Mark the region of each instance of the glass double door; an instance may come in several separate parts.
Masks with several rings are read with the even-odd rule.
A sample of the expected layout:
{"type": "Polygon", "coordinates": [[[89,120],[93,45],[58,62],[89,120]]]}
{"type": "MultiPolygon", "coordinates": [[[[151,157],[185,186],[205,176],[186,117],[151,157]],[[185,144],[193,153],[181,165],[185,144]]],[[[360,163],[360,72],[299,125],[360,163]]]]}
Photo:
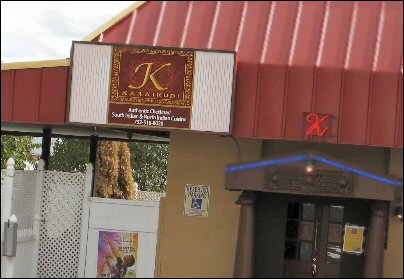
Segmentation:
{"type": "Polygon", "coordinates": [[[260,192],[257,199],[255,214],[256,218],[255,261],[255,277],[266,278],[318,278],[325,277],[334,278],[361,278],[363,273],[364,253],[348,253],[343,251],[344,235],[344,226],[348,225],[365,227],[365,240],[369,217],[369,200],[323,197],[318,197],[303,195],[297,195],[266,193],[260,192]]]}
{"type": "Polygon", "coordinates": [[[316,202],[288,202],[284,248],[284,277],[296,278],[335,278],[340,277],[340,268],[343,240],[343,233],[345,205],[337,203],[327,203],[318,201],[316,202]]]}

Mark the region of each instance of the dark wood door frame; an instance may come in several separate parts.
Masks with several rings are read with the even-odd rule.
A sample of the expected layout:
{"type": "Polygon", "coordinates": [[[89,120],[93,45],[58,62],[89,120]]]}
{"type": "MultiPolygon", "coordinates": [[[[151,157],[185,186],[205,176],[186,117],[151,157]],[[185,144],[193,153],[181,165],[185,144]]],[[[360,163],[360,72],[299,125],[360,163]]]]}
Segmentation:
{"type": "MultiPolygon", "coordinates": [[[[240,205],[240,215],[238,233],[238,237],[236,251],[234,275],[235,278],[250,278],[255,276],[255,264],[254,260],[255,254],[255,205],[257,192],[252,191],[243,191],[239,197],[240,205]]],[[[371,216],[366,245],[366,251],[363,278],[381,278],[383,274],[383,261],[385,234],[385,230],[387,211],[387,206],[386,202],[374,200],[371,205],[370,216],[371,216]]]]}

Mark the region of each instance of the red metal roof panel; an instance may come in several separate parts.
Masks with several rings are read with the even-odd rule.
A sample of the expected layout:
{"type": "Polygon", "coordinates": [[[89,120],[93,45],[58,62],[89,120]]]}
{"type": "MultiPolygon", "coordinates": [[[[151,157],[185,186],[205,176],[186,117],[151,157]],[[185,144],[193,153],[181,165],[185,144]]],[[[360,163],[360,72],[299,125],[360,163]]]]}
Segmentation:
{"type": "Polygon", "coordinates": [[[322,28],[325,23],[324,18],[326,7],[324,2],[307,2],[303,4],[303,2],[299,2],[298,8],[292,41],[290,48],[289,63],[291,65],[300,65],[304,66],[309,65],[314,65],[318,54],[322,28]]]}
{"type": "MultiPolygon", "coordinates": [[[[155,33],[157,30],[157,25],[161,11],[162,7],[162,1],[151,1],[143,5],[147,8],[140,8],[134,11],[132,16],[134,17],[133,22],[134,26],[130,26],[131,30],[131,36],[127,43],[132,44],[153,45],[153,41],[155,33]],[[140,25],[143,28],[139,28],[140,25]]],[[[125,41],[120,42],[125,44],[125,41]]]]}
{"type": "Polygon", "coordinates": [[[68,67],[55,67],[53,68],[42,68],[41,90],[41,94],[39,112],[38,122],[43,123],[65,123],[65,112],[67,96],[68,67]]]}
{"type": "Polygon", "coordinates": [[[113,43],[121,43],[126,42],[128,31],[132,22],[131,21],[131,17],[126,17],[125,19],[119,22],[115,25],[111,27],[111,32],[106,32],[108,33],[103,34],[103,40],[106,41],[113,43]]]}
{"type": "Polygon", "coordinates": [[[261,65],[258,83],[258,93],[256,123],[255,130],[256,128],[256,136],[264,138],[281,138],[282,132],[283,109],[285,96],[284,92],[285,88],[286,72],[286,66],[274,65],[261,65]]]}
{"type": "Polygon", "coordinates": [[[322,37],[320,41],[318,59],[316,62],[316,66],[329,67],[342,68],[344,64],[351,24],[353,9],[353,2],[338,2],[335,1],[327,3],[325,14],[322,33],[322,37]]]}
{"type": "MultiPolygon", "coordinates": [[[[248,5],[243,3],[243,9],[246,9],[244,21],[244,26],[241,34],[240,35],[240,41],[238,47],[238,61],[244,62],[245,61],[259,63],[263,52],[265,51],[265,45],[269,45],[265,42],[266,36],[266,31],[271,24],[271,7],[274,6],[274,2],[258,1],[260,2],[253,1],[255,2],[249,2],[248,5]],[[246,5],[249,9],[245,8],[246,5]]],[[[239,26],[237,23],[233,28],[239,32],[239,26]]]]}
{"type": "Polygon", "coordinates": [[[384,135],[394,135],[396,127],[396,114],[398,86],[399,86],[398,82],[399,74],[395,73],[382,73],[377,73],[371,75],[371,82],[369,106],[368,125],[367,129],[368,133],[368,142],[370,145],[389,146],[394,146],[394,137],[387,137],[384,135]]]}
{"type": "Polygon", "coordinates": [[[166,4],[164,16],[163,16],[158,37],[158,44],[165,46],[176,46],[180,45],[181,39],[183,34],[177,31],[179,26],[184,26],[185,24],[187,12],[189,6],[189,2],[171,1],[166,4]]]}
{"type": "Polygon", "coordinates": [[[15,76],[14,83],[12,113],[12,120],[19,122],[37,122],[38,119],[39,107],[40,89],[41,85],[40,81],[41,77],[41,69],[22,69],[20,70],[15,70],[15,76]]]}
{"type": "Polygon", "coordinates": [[[400,72],[400,59],[396,59],[401,56],[402,58],[403,44],[403,2],[382,2],[386,6],[382,12],[384,13],[380,23],[381,25],[378,39],[379,43],[379,47],[375,53],[375,66],[373,70],[383,72],[391,72],[396,73],[400,72]]]}
{"type": "Polygon", "coordinates": [[[234,129],[233,134],[242,137],[252,137],[254,131],[256,99],[257,78],[259,65],[252,63],[239,63],[237,70],[237,85],[235,90],[235,94],[234,117],[233,122],[238,124],[237,125],[233,125],[234,129]]]}
{"type": "MultiPolygon", "coordinates": [[[[184,26],[179,27],[178,31],[182,33],[182,39],[180,47],[199,48],[208,48],[208,42],[211,34],[212,26],[213,21],[217,5],[217,1],[209,1],[205,2],[201,1],[190,2],[187,13],[187,18],[184,26]],[[183,28],[184,28],[184,32],[181,32],[183,28]]],[[[220,35],[220,31],[214,34],[220,35]]],[[[219,26],[218,30],[221,30],[219,26]]]]}
{"type": "Polygon", "coordinates": [[[212,25],[212,30],[210,33],[210,39],[209,37],[207,48],[222,50],[236,49],[236,46],[239,33],[239,24],[242,19],[243,13],[245,10],[243,2],[231,2],[225,1],[221,2],[219,1],[215,9],[214,17],[212,25]],[[216,36],[216,32],[220,32],[220,36],[216,36]]]}
{"type": "Polygon", "coordinates": [[[24,69],[2,70],[2,121],[33,123],[41,123],[58,124],[65,123],[65,116],[67,92],[68,67],[51,67],[47,68],[34,68],[24,69]]]}
{"type": "MultiPolygon", "coordinates": [[[[218,1],[204,2],[152,1],[146,3],[103,32],[103,42],[125,43],[147,45],[237,50],[238,68],[236,82],[234,117],[234,135],[240,137],[256,137],[266,139],[284,139],[303,140],[303,112],[331,113],[335,118],[331,131],[337,136],[326,138],[325,142],[399,147],[403,146],[402,114],[403,106],[402,94],[403,2],[344,2],[334,1],[320,2],[290,1],[284,2],[232,1],[226,2],[218,1]]],[[[15,73],[16,84],[11,87],[12,73],[3,73],[2,96],[6,104],[2,105],[4,119],[11,115],[12,121],[36,121],[34,118],[49,119],[42,115],[42,108],[51,105],[51,101],[45,104],[33,99],[42,96],[38,91],[42,86],[38,74],[30,71],[15,73]],[[28,99],[33,109],[28,113],[21,115],[26,107],[23,103],[28,99]],[[19,84],[23,75],[27,78],[27,84],[19,84]],[[24,92],[32,92],[32,96],[26,98],[24,92]],[[15,105],[10,107],[10,100],[14,100],[15,105]],[[15,87],[12,95],[8,93],[15,87]]]]}
{"type": "Polygon", "coordinates": [[[270,15],[265,36],[268,38],[267,44],[265,45],[263,54],[265,58],[261,63],[279,65],[287,65],[288,61],[296,22],[298,10],[298,2],[290,1],[292,2],[273,2],[270,15]]]}
{"type": "Polygon", "coordinates": [[[1,74],[1,117],[2,121],[11,121],[12,117],[12,113],[13,93],[12,95],[14,82],[13,83],[14,77],[14,70],[11,70],[7,71],[2,71],[1,74]]]}

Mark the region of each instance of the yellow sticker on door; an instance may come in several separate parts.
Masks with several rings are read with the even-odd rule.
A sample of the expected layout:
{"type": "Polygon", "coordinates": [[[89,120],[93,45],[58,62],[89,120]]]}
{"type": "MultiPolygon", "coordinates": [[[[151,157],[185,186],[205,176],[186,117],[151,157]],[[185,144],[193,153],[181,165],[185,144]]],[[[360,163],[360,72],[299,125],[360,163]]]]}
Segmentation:
{"type": "Polygon", "coordinates": [[[365,227],[361,227],[352,225],[345,225],[345,230],[343,248],[343,252],[358,254],[362,254],[363,252],[363,247],[364,233],[365,227]]]}

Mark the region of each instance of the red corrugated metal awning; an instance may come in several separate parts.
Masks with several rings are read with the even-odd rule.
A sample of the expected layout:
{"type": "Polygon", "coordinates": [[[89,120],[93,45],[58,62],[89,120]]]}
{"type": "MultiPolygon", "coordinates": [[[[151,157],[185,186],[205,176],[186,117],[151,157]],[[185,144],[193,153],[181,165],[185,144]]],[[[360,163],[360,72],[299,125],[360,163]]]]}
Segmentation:
{"type": "Polygon", "coordinates": [[[36,62],[32,63],[27,63],[29,68],[12,69],[2,70],[1,73],[1,118],[2,122],[25,123],[30,123],[37,124],[41,123],[52,124],[61,124],[65,123],[65,116],[69,63],[65,60],[53,62],[53,61],[42,63],[40,67],[35,66],[36,62]],[[58,63],[61,66],[53,66],[58,63]]]}
{"type": "Polygon", "coordinates": [[[403,37],[403,2],[252,2],[248,1],[240,2],[188,2],[154,1],[147,2],[123,17],[113,25],[88,38],[113,43],[233,50],[238,51],[238,60],[234,120],[234,136],[239,137],[252,137],[266,139],[304,140],[303,112],[329,113],[335,117],[331,131],[335,136],[326,138],[325,142],[396,147],[403,147],[403,68],[402,59],[403,37]]]}
{"type": "Polygon", "coordinates": [[[327,142],[403,147],[402,51],[403,41],[403,2],[395,2],[220,2],[147,2],[118,24],[103,33],[103,41],[136,44],[234,50],[238,52],[238,65],[234,136],[279,139],[301,140],[304,134],[302,122],[303,112],[331,113],[335,118],[333,137],[326,139],[327,142]]]}

